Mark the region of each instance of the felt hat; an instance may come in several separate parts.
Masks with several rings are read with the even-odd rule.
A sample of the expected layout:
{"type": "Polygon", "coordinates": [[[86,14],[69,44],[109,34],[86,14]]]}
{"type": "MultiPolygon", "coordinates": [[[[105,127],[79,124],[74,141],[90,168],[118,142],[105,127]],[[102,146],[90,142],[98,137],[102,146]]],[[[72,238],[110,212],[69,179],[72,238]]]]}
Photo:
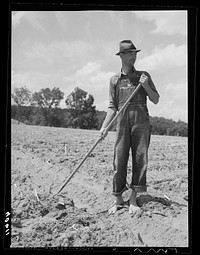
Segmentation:
{"type": "Polygon", "coordinates": [[[135,45],[133,44],[131,40],[124,40],[120,42],[119,47],[119,52],[115,54],[117,55],[120,55],[120,53],[125,53],[131,51],[139,52],[141,50],[136,49],[135,45]]]}

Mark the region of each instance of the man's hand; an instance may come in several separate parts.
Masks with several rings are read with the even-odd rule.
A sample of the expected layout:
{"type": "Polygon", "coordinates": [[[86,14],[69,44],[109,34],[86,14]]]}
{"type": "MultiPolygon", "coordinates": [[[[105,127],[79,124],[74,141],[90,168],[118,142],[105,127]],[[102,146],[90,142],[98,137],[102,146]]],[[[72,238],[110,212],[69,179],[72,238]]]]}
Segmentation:
{"type": "Polygon", "coordinates": [[[102,127],[100,130],[100,135],[103,139],[107,136],[108,132],[107,129],[102,127]]]}
{"type": "Polygon", "coordinates": [[[150,100],[151,101],[155,104],[157,104],[159,100],[159,95],[157,91],[152,90],[150,86],[149,85],[148,80],[148,76],[143,73],[140,77],[140,78],[139,82],[143,85],[142,86],[145,90],[150,100]]]}
{"type": "Polygon", "coordinates": [[[148,89],[149,85],[148,87],[148,76],[147,76],[143,73],[140,77],[140,78],[139,82],[143,84],[142,85],[144,89],[148,89]]]}

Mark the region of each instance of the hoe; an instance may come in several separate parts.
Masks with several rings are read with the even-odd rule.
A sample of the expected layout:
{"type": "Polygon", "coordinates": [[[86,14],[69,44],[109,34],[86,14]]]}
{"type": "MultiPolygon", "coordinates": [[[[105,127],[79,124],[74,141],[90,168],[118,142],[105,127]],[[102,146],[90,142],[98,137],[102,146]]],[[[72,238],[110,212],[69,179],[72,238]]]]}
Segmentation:
{"type": "MultiPolygon", "coordinates": [[[[63,185],[53,196],[53,198],[60,193],[67,184],[78,170],[90,154],[101,140],[105,139],[104,138],[103,136],[100,136],[95,143],[90,149],[85,156],[73,171],[67,179],[63,185]]],[[[115,116],[106,128],[105,132],[106,132],[110,129],[112,125],[119,116],[127,106],[130,100],[133,98],[140,88],[142,84],[140,83],[139,83],[135,90],[134,90],[130,96],[127,100],[122,107],[115,116]]]]}

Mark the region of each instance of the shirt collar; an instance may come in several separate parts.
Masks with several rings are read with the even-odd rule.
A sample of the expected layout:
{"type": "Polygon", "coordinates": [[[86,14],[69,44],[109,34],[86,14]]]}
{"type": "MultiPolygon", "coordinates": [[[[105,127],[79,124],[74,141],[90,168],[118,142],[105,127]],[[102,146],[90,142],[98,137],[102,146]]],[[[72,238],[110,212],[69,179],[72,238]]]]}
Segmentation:
{"type": "MultiPolygon", "coordinates": [[[[121,70],[121,77],[122,75],[126,76],[128,75],[124,73],[122,67],[121,70]]],[[[134,72],[136,72],[136,70],[134,66],[132,68],[133,73],[134,72]]]]}

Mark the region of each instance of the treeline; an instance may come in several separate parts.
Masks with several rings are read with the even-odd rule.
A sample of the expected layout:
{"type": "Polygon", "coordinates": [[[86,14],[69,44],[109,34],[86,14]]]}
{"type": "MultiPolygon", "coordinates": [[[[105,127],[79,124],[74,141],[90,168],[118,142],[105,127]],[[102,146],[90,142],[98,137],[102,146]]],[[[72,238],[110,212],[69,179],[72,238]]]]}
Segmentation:
{"type": "Polygon", "coordinates": [[[48,120],[45,116],[39,107],[31,106],[21,106],[20,109],[20,117],[18,116],[19,110],[17,105],[11,105],[11,118],[28,125],[50,126],[55,127],[73,128],[90,129],[100,129],[106,114],[106,112],[102,111],[95,111],[95,114],[93,118],[93,122],[89,124],[89,120],[85,126],[83,122],[82,124],[82,118],[85,116],[80,116],[80,119],[77,118],[77,121],[72,117],[69,109],[64,109],[56,107],[57,108],[52,108],[48,118],[48,120]]]}
{"type": "MultiPolygon", "coordinates": [[[[56,108],[52,109],[51,114],[51,121],[47,122],[40,108],[32,106],[22,106],[21,109],[21,115],[19,121],[24,123],[28,125],[32,125],[49,126],[55,127],[74,128],[86,128],[86,127],[81,127],[74,123],[73,119],[70,114],[70,111],[67,109],[56,108]]],[[[150,117],[150,122],[152,126],[152,134],[160,135],[179,136],[188,137],[188,124],[180,120],[176,122],[171,119],[166,119],[162,117],[150,117]]],[[[106,115],[106,111],[100,111],[96,110],[93,122],[92,124],[87,126],[88,129],[94,129],[99,130],[101,127],[106,115]]],[[[18,120],[18,105],[11,105],[11,118],[17,120],[18,120]]],[[[115,132],[115,125],[110,129],[115,132]]]]}
{"type": "Polygon", "coordinates": [[[171,120],[173,119],[166,119],[163,117],[151,117],[150,115],[150,122],[152,126],[152,134],[159,135],[179,136],[186,137],[188,136],[188,124],[180,120],[176,121],[178,122],[171,120]]]}
{"type": "MultiPolygon", "coordinates": [[[[23,88],[15,89],[12,98],[16,104],[11,105],[11,118],[29,125],[34,125],[58,127],[70,128],[93,129],[99,130],[101,127],[106,115],[106,111],[97,111],[94,105],[94,97],[83,90],[77,87],[74,90],[65,100],[66,108],[58,108],[60,101],[64,98],[64,93],[57,88],[50,89],[46,88],[32,94],[26,87],[21,87],[23,88]]],[[[179,136],[188,137],[188,124],[180,120],[176,122],[171,119],[166,119],[162,117],[150,117],[150,122],[152,126],[152,134],[160,135],[179,136]]],[[[111,130],[116,131],[116,124],[113,124],[111,130]]]]}

